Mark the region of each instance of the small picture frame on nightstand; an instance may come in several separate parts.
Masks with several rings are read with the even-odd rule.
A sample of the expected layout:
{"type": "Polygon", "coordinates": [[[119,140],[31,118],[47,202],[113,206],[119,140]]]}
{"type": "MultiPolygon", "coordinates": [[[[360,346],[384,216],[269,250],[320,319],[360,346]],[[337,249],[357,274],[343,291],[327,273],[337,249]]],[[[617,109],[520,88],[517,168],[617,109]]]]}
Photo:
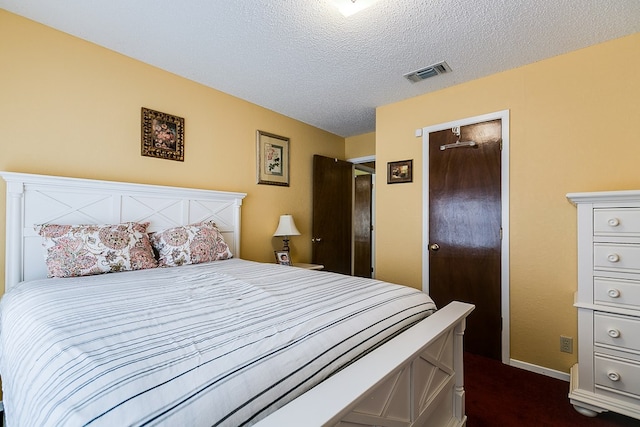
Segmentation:
{"type": "Polygon", "coordinates": [[[276,262],[281,265],[285,265],[290,266],[292,265],[290,257],[289,251],[274,251],[276,262]]]}

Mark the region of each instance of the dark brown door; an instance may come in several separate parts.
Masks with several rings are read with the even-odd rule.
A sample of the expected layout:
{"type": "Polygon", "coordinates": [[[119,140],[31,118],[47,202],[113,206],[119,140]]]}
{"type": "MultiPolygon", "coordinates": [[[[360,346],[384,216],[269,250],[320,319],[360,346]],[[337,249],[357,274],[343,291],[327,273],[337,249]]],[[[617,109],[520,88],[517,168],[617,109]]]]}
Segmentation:
{"type": "Polygon", "coordinates": [[[346,274],[351,274],[352,204],[353,164],[345,161],[318,155],[314,155],[313,164],[313,187],[312,262],[316,264],[323,264],[325,270],[346,274]]]}
{"type": "Polygon", "coordinates": [[[460,127],[460,141],[475,141],[478,145],[471,147],[458,147],[441,150],[442,145],[455,143],[458,138],[451,129],[429,133],[429,293],[440,308],[453,300],[458,300],[475,304],[476,308],[468,319],[465,335],[465,349],[471,352],[500,360],[501,356],[501,119],[460,127]]]}
{"type": "Polygon", "coordinates": [[[355,178],[354,213],[353,217],[354,223],[354,275],[357,276],[371,278],[372,274],[372,175],[366,174],[364,175],[357,175],[355,178]]]}

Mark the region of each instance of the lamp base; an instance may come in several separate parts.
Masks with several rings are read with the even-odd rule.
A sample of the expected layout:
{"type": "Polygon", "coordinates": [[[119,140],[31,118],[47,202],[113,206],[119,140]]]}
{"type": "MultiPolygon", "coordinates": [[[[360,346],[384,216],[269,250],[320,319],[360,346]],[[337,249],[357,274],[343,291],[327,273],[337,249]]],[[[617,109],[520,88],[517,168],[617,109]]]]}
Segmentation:
{"type": "Polygon", "coordinates": [[[285,238],[283,240],[283,251],[290,251],[289,244],[289,240],[291,239],[285,238]]]}

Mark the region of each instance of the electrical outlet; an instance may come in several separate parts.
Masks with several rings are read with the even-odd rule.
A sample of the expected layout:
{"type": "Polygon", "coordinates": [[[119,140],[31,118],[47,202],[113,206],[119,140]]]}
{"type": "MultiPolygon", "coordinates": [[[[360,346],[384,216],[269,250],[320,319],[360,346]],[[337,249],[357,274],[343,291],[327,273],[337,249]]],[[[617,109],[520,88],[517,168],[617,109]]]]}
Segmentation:
{"type": "Polygon", "coordinates": [[[569,353],[573,353],[573,338],[571,337],[564,336],[560,336],[560,351],[562,352],[569,353]]]}

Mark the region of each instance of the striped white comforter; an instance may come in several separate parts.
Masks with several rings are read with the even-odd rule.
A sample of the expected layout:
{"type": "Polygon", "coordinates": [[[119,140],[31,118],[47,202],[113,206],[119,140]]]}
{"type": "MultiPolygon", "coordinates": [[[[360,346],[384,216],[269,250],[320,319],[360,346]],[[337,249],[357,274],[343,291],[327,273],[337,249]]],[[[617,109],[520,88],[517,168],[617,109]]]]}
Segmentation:
{"type": "Polygon", "coordinates": [[[8,426],[111,426],[140,425],[204,426],[251,424],[271,413],[385,339],[430,314],[436,308],[428,296],[412,288],[324,272],[233,259],[206,264],[65,279],[48,279],[22,283],[3,296],[0,306],[0,368],[8,426]]]}

